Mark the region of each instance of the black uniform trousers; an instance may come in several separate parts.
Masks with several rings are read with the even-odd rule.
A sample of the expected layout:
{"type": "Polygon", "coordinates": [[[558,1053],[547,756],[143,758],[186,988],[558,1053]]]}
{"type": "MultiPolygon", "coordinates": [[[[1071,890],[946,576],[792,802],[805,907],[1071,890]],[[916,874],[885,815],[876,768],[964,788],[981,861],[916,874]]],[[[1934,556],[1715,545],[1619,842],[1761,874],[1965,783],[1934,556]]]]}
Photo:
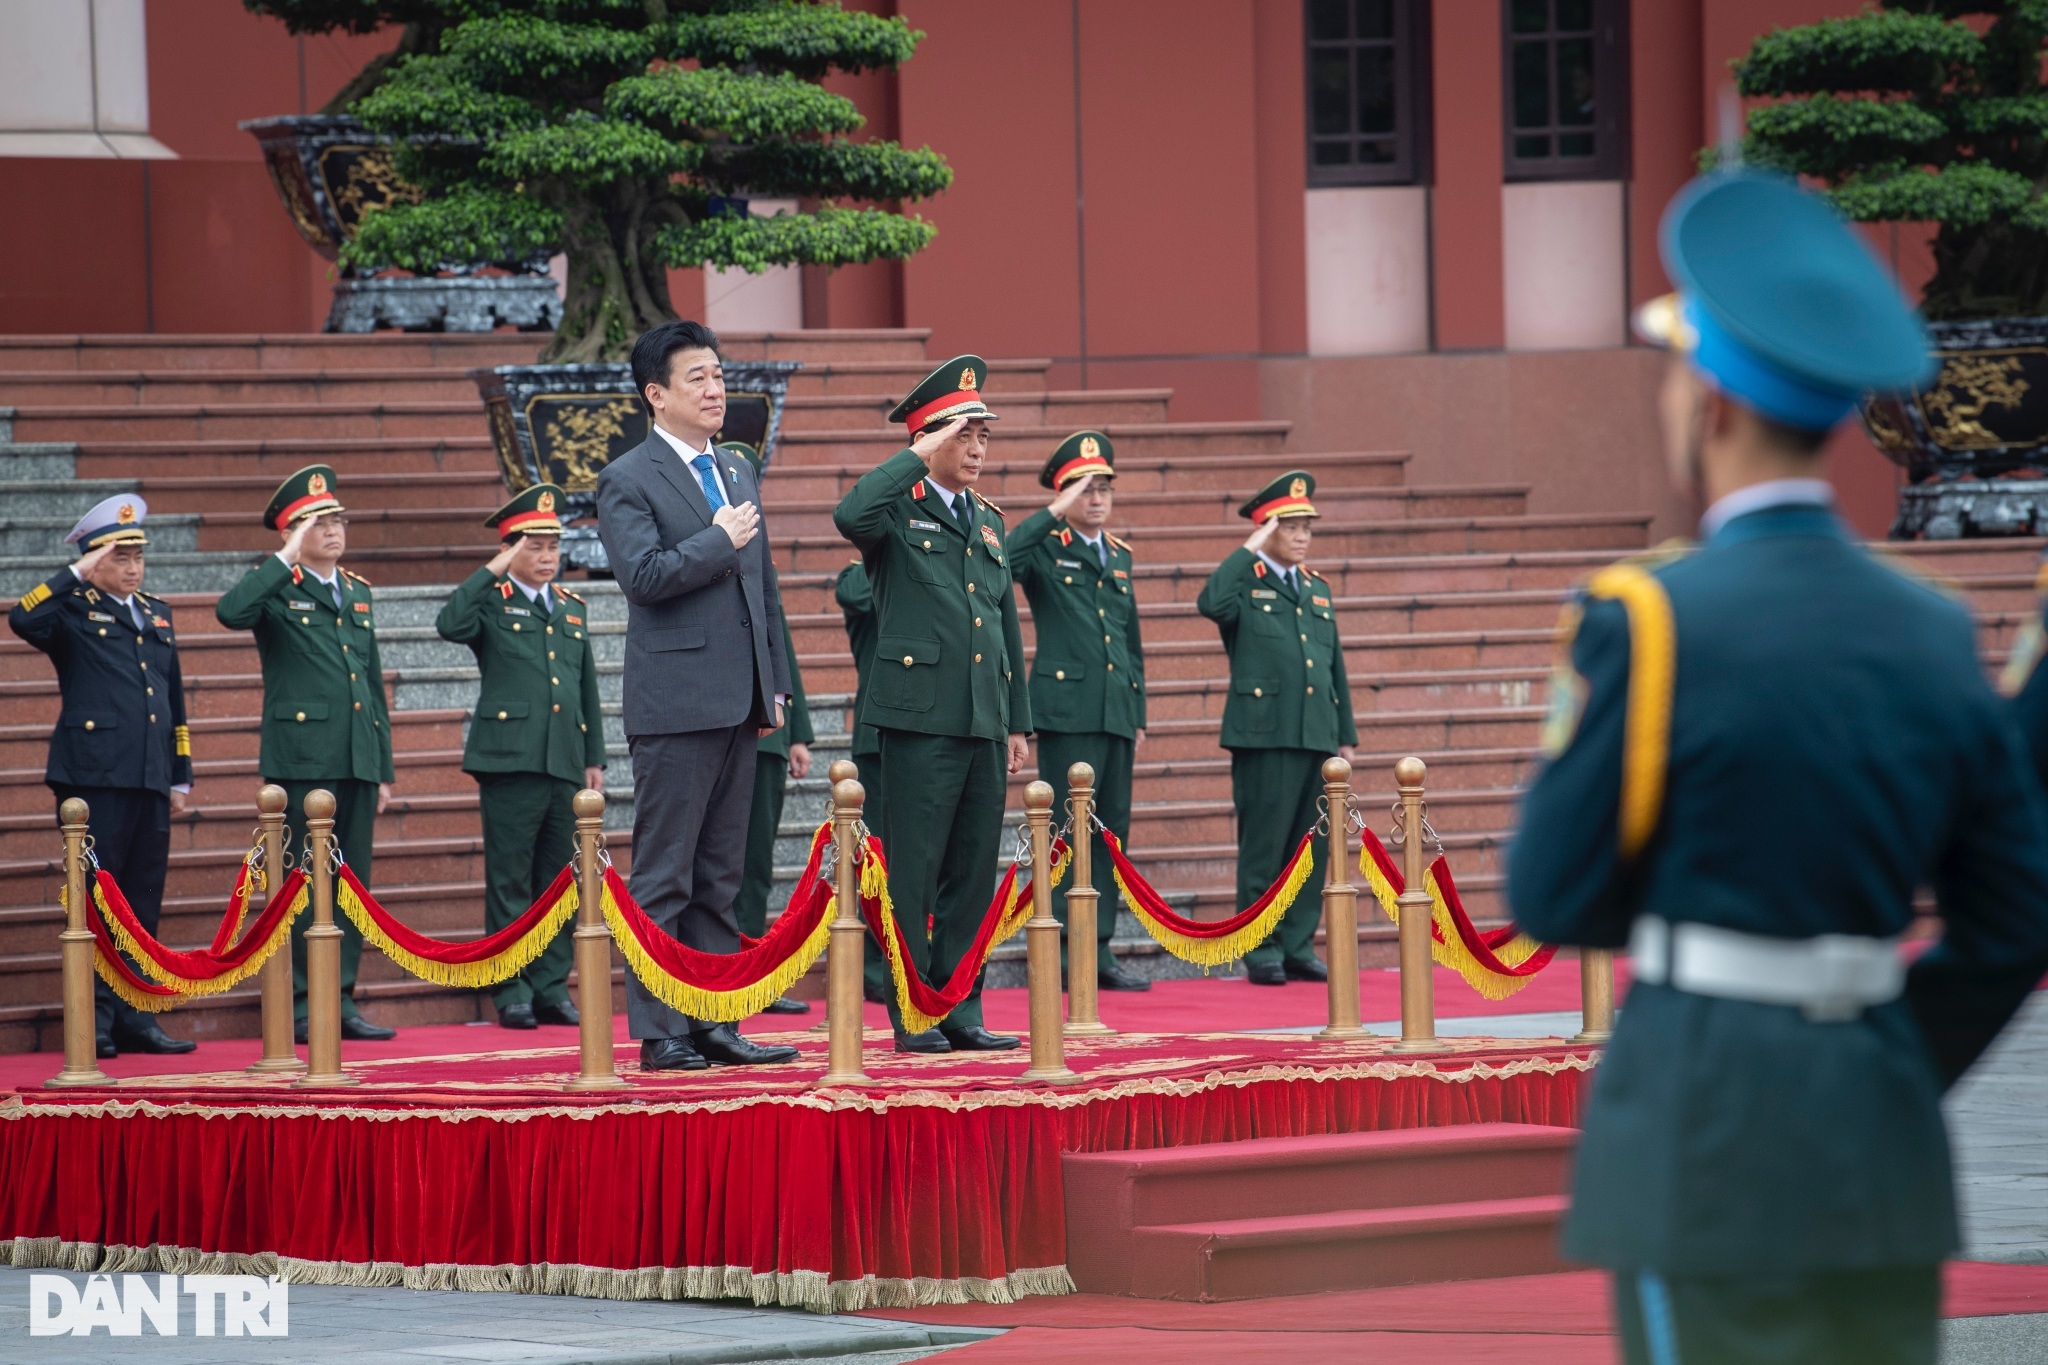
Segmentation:
{"type": "MultiPolygon", "coordinates": [[[[336,799],[333,836],[343,858],[365,887],[373,887],[373,844],[379,783],[346,778],[311,780],[265,778],[286,790],[286,849],[294,864],[303,852],[306,824],[303,801],[312,790],[325,789],[336,799]]],[[[334,920],[343,933],[340,942],[341,1014],[346,1019],[360,1014],[353,997],[363,946],[361,931],[337,905],[334,920]]],[[[313,919],[310,909],[299,915],[293,926],[291,943],[295,1019],[307,1018],[305,933],[313,919]]]]}
{"type": "MultiPolygon", "coordinates": [[[[750,722],[735,727],[629,737],[634,779],[634,858],[628,887],[635,901],[661,930],[697,951],[732,955],[741,948],[734,909],[743,876],[750,815],[749,796],[757,768],[758,727],[750,722]]],[[[632,972],[627,972],[627,1012],[630,1037],[642,1040],[684,1036],[709,1031],[715,1024],[683,1014],[655,998],[632,972]]]]}
{"type": "Polygon", "coordinates": [[[1940,1267],[1929,1265],[1794,1274],[1672,1277],[1632,1272],[1614,1276],[1617,1320],[1629,1365],[1935,1365],[1939,1352],[1940,1267]]]}
{"type": "MultiPolygon", "coordinates": [[[[863,966],[864,995],[879,1000],[894,999],[894,989],[886,953],[871,929],[866,936],[863,966]]],[[[851,756],[858,769],[864,792],[863,819],[872,831],[879,832],[882,805],[881,758],[879,751],[869,754],[856,753],[851,756]]]]}
{"type": "MultiPolygon", "coordinates": [[[[116,880],[141,925],[153,935],[157,934],[167,875],[170,814],[169,797],[149,789],[84,787],[52,784],[57,806],[74,797],[87,801],[92,846],[101,867],[116,880]]],[[[123,1001],[95,974],[96,1032],[113,1035],[118,1044],[155,1017],[123,1001]]]]}
{"type": "MultiPolygon", "coordinates": [[[[510,925],[538,899],[573,856],[575,821],[572,803],[580,785],[542,773],[477,774],[485,856],[485,931],[492,934],[510,925]]],[[[567,978],[573,961],[572,929],[566,923],[531,964],[491,989],[493,1002],[500,1011],[514,1004],[560,1005],[568,1002],[567,978]]]]}
{"type": "MultiPolygon", "coordinates": [[[[1067,734],[1041,731],[1037,737],[1039,775],[1054,791],[1053,822],[1056,829],[1069,819],[1069,770],[1076,762],[1087,762],[1094,770],[1095,814],[1128,849],[1134,756],[1134,740],[1109,733],[1067,734]]],[[[1110,946],[1122,904],[1108,850],[1099,833],[1095,833],[1090,876],[1097,891],[1097,970],[1117,965],[1110,946]]],[[[1068,923],[1066,892],[1071,875],[1052,891],[1053,913],[1064,928],[1068,923]]],[[[1067,958],[1067,935],[1061,934],[1063,969],[1067,958]]]]}
{"type": "MultiPolygon", "coordinates": [[[[1301,839],[1319,820],[1318,800],[1323,794],[1322,765],[1330,755],[1309,749],[1235,749],[1231,751],[1233,796],[1238,824],[1237,912],[1250,907],[1278,878],[1301,839]]],[[[1321,917],[1321,898],[1328,844],[1326,835],[1314,841],[1314,869],[1271,935],[1245,955],[1247,963],[1314,962],[1314,941],[1321,917]]]]}
{"type": "MultiPolygon", "coordinates": [[[[879,833],[888,862],[890,894],[915,967],[928,983],[943,987],[971,947],[996,891],[1007,786],[1005,742],[881,729],[881,778],[887,799],[881,804],[879,833]]],[[[946,1026],[963,1029],[982,1026],[981,980],[977,977],[972,993],[943,1020],[946,1026]]],[[[891,1022],[902,1027],[892,989],[889,993],[891,1022]]]]}

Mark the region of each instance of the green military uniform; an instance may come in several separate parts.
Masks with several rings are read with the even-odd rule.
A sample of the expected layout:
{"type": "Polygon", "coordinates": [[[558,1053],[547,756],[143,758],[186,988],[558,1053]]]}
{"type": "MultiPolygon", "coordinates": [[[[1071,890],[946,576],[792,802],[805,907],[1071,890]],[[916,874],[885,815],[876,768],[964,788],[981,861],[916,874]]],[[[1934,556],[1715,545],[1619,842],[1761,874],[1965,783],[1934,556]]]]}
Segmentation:
{"type": "Polygon", "coordinates": [[[784,724],[759,740],[743,881],[735,903],[735,914],[741,934],[758,938],[766,931],[768,901],[772,890],[775,849],[786,797],[790,751],[793,744],[812,745],[816,737],[785,614],[780,623],[784,635],[786,656],[790,661],[791,691],[785,704],[784,724]]]}
{"type": "MultiPolygon", "coordinates": [[[[485,933],[502,930],[524,913],[575,855],[573,797],[585,785],[586,769],[605,765],[606,752],[595,656],[589,640],[588,608],[581,598],[556,584],[542,585],[537,597],[509,576],[500,579],[485,565],[461,583],[437,615],[436,630],[443,639],[468,647],[476,658],[482,681],[465,748],[463,768],[477,779],[484,841],[485,933]]],[[[500,1016],[518,1004],[541,1009],[558,1021],[572,1014],[566,980],[574,958],[571,934],[559,933],[530,965],[491,989],[500,1016]]],[[[561,488],[544,483],[525,490],[487,520],[509,544],[528,534],[559,535],[561,488]]]]}
{"type": "MultiPolygon", "coordinates": [[[[891,894],[918,970],[942,985],[966,953],[995,892],[1007,783],[1006,738],[1031,729],[1021,630],[1004,544],[1001,510],[970,490],[956,490],[952,506],[915,451],[905,448],[860,479],[835,509],[835,525],[861,552],[874,591],[877,646],[860,717],[879,731],[882,797],[878,830],[889,858],[891,894]],[[929,942],[921,930],[928,917],[933,925],[929,942]]],[[[987,364],[965,355],[943,365],[890,415],[913,434],[959,417],[992,418],[979,395],[987,364]]],[[[941,1025],[950,1042],[983,1033],[979,986],[941,1025]]]]}
{"type": "MultiPolygon", "coordinates": [[[[873,591],[863,562],[857,559],[842,570],[835,581],[835,600],[841,608],[848,644],[856,665],[857,687],[852,714],[851,756],[864,788],[864,811],[878,824],[880,805],[880,738],[874,726],[863,718],[863,704],[875,654],[876,638],[873,591]]],[[[864,961],[864,992],[867,998],[879,1003],[891,998],[889,971],[880,946],[869,933],[864,961]]]]}
{"type": "MultiPolygon", "coordinates": [[[[1631,950],[1634,985],[1591,1088],[1562,1250],[1569,1259],[1612,1269],[1623,1345],[1631,1362],[1934,1362],[1938,1352],[1939,1262],[1959,1244],[1941,1099],[2048,969],[2048,815],[2011,716],[1983,680],[1969,610],[1870,554],[1830,510],[1817,445],[1867,391],[1895,392],[1925,381],[1928,345],[1888,272],[1830,210],[1786,180],[1740,172],[1707,177],[1675,199],[1663,226],[1664,266],[1683,293],[1646,307],[1638,326],[1680,352],[1722,402],[1748,413],[1725,439],[1795,448],[1754,420],[1809,434],[1811,477],[1752,481],[1709,508],[1697,552],[1614,566],[1596,576],[1565,618],[1570,650],[1553,681],[1546,764],[1531,787],[1508,865],[1508,901],[1520,927],[1545,942],[1631,950]],[[1942,940],[1903,970],[1898,948],[1920,886],[1934,888],[1943,918],[1942,940]]],[[[1728,467],[1741,452],[1692,448],[1728,467]]]]}
{"type": "MultiPolygon", "coordinates": [[[[303,802],[311,791],[324,787],[336,797],[334,839],[359,879],[372,886],[374,828],[380,784],[395,781],[391,736],[369,582],[342,568],[331,586],[275,555],[267,557],[219,599],[215,615],[224,628],[253,631],[262,666],[264,695],[259,764],[265,781],[279,785],[287,792],[287,830],[304,831],[303,802]]],[[[287,529],[303,518],[342,513],[332,468],[316,464],[297,471],[280,486],[265,511],[264,524],[272,529],[287,529]]],[[[345,1020],[358,1016],[353,994],[362,948],[361,933],[347,916],[336,915],[341,939],[342,1014],[345,1020]]],[[[311,916],[302,916],[293,929],[294,1001],[298,1019],[305,1020],[305,931],[311,916]]]]}
{"type": "MultiPolygon", "coordinates": [[[[1304,566],[1291,576],[1261,555],[1240,547],[1223,561],[1198,596],[1197,610],[1217,624],[1231,665],[1231,683],[1222,721],[1220,743],[1231,752],[1233,794],[1239,837],[1237,908],[1249,907],[1279,876],[1302,836],[1318,823],[1322,764],[1340,748],[1358,742],[1331,585],[1304,566]]],[[[1320,836],[1314,843],[1315,868],[1272,935],[1246,956],[1253,980],[1276,984],[1285,975],[1321,980],[1325,972],[1313,952],[1328,843],[1320,836]]],[[[1292,471],[1277,478],[1238,510],[1259,525],[1272,518],[1313,517],[1314,478],[1304,471],[1292,471]]]]}
{"type": "MultiPolygon", "coordinates": [[[[1093,767],[1096,816],[1126,844],[1129,838],[1135,741],[1146,722],[1144,664],[1129,545],[1105,532],[1093,544],[1045,509],[1025,519],[1008,538],[1011,573],[1031,604],[1036,648],[1029,682],[1040,777],[1053,788],[1055,821],[1066,820],[1069,768],[1078,761],[1093,767]]],[[[1113,478],[1114,447],[1104,433],[1088,431],[1072,435],[1058,446],[1039,478],[1042,486],[1058,491],[1088,477],[1113,478]]],[[[1091,866],[1097,899],[1097,969],[1107,984],[1141,990],[1150,984],[1120,971],[1110,947],[1121,899],[1106,848],[1098,836],[1091,866]]],[[[1053,909],[1063,926],[1067,923],[1066,886],[1053,889],[1053,909]]]]}

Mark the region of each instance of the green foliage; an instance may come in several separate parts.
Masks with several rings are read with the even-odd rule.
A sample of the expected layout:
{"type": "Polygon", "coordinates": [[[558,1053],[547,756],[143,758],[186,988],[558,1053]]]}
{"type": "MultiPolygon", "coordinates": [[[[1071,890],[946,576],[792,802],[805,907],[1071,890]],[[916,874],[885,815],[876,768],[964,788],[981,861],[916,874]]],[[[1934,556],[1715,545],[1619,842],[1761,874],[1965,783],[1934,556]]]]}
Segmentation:
{"type": "Polygon", "coordinates": [[[1855,220],[1937,223],[1936,272],[1922,303],[1929,316],[1946,318],[2048,313],[2048,222],[2041,186],[2048,183],[2048,85],[2042,78],[2043,46],[2048,40],[2048,0],[1894,0],[1879,10],[1766,34],[1735,67],[1742,94],[1782,99],[1752,112],[1743,146],[1746,159],[1818,179],[1840,210],[1855,220]]]}
{"type": "Polygon", "coordinates": [[[922,36],[901,20],[848,11],[826,0],[243,0],[254,11],[277,16],[296,32],[367,31],[382,22],[405,22],[410,46],[390,60],[350,108],[369,128],[400,142],[399,170],[430,192],[420,205],[396,204],[368,215],[341,255],[349,267],[427,270],[455,261],[518,259],[538,250],[568,253],[570,294],[552,356],[620,359],[635,333],[669,315],[665,270],[701,264],[758,271],[784,264],[840,265],[910,256],[931,242],[934,227],[893,207],[947,188],[952,172],[939,153],[855,139],[864,121],[852,102],[816,84],[826,72],[891,68],[910,58],[922,36]],[[729,214],[719,202],[750,197],[796,198],[804,210],[768,219],[729,214]]]}

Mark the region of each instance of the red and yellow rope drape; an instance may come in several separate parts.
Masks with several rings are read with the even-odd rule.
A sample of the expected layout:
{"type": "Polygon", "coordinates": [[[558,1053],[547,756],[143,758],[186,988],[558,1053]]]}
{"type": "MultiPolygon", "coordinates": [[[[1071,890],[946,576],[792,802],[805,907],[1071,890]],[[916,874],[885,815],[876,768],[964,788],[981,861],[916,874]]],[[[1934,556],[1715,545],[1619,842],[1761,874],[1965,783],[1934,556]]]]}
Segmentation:
{"type": "Polygon", "coordinates": [[[565,866],[541,896],[511,924],[493,934],[464,943],[448,943],[413,930],[383,908],[344,861],[335,884],[336,905],[359,928],[365,940],[410,974],[437,984],[465,988],[485,987],[506,980],[533,962],[579,909],[574,863],[565,866]]]}
{"type": "Polygon", "coordinates": [[[1115,834],[1105,828],[1101,833],[1111,857],[1114,876],[1124,902],[1152,938],[1173,955],[1196,965],[1213,966],[1235,961],[1263,941],[1291,907],[1313,870],[1313,831],[1304,835],[1278,879],[1249,907],[1228,919],[1210,922],[1191,920],[1176,914],[1130,862],[1115,834]]]}
{"type": "MultiPolygon", "coordinates": [[[[1446,860],[1439,853],[1427,870],[1425,881],[1432,903],[1432,953],[1436,962],[1457,971],[1478,993],[1490,1000],[1503,1000],[1518,992],[1555,957],[1556,946],[1539,944],[1512,925],[1482,933],[1475,927],[1462,904],[1446,860]]],[[[1373,831],[1365,829],[1358,868],[1386,916],[1399,925],[1398,898],[1406,887],[1403,875],[1373,831]]]]}
{"type": "Polygon", "coordinates": [[[152,1012],[166,1011],[185,997],[223,993],[253,975],[288,939],[292,922],[308,903],[309,892],[303,872],[292,870],[245,933],[241,933],[257,875],[246,861],[240,868],[230,901],[208,949],[187,953],[165,947],[141,925],[113,877],[101,868],[93,870],[92,897],[99,914],[86,916],[96,937],[95,967],[110,989],[136,1008],[152,1012]]]}
{"type": "Polygon", "coordinates": [[[782,913],[761,940],[743,939],[739,953],[718,955],[689,948],[661,930],[632,899],[626,883],[612,867],[605,870],[603,911],[614,938],[636,976],[658,1000],[685,1014],[711,1022],[735,1022],[757,1013],[784,994],[812,966],[825,949],[837,901],[832,886],[819,875],[823,853],[830,840],[829,822],[814,834],[808,861],[782,913]]]}
{"type": "MultiPolygon", "coordinates": [[[[1033,881],[1026,877],[1020,886],[1017,864],[1007,867],[974,941],[944,986],[934,987],[917,972],[889,890],[886,858],[879,839],[869,834],[861,874],[861,910],[870,931],[883,946],[894,979],[897,1007],[906,1030],[921,1033],[937,1025],[968,996],[993,950],[1019,931],[1031,914],[1035,892],[1033,881]]],[[[1063,838],[1054,840],[1050,849],[1050,884],[1057,887],[1071,860],[1071,852],[1063,838]]]]}

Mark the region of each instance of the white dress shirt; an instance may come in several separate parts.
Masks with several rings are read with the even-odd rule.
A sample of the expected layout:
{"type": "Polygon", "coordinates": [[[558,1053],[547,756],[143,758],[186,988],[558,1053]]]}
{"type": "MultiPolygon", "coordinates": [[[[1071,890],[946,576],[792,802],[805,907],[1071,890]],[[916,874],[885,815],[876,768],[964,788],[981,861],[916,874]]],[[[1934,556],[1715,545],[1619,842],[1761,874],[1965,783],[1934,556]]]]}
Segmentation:
{"type": "Polygon", "coordinates": [[[1775,506],[1802,504],[1830,507],[1834,501],[1834,491],[1828,480],[1812,478],[1782,478],[1768,480],[1740,488],[1715,501],[1706,511],[1700,522],[1700,538],[1705,541],[1736,517],[1775,506]]]}

